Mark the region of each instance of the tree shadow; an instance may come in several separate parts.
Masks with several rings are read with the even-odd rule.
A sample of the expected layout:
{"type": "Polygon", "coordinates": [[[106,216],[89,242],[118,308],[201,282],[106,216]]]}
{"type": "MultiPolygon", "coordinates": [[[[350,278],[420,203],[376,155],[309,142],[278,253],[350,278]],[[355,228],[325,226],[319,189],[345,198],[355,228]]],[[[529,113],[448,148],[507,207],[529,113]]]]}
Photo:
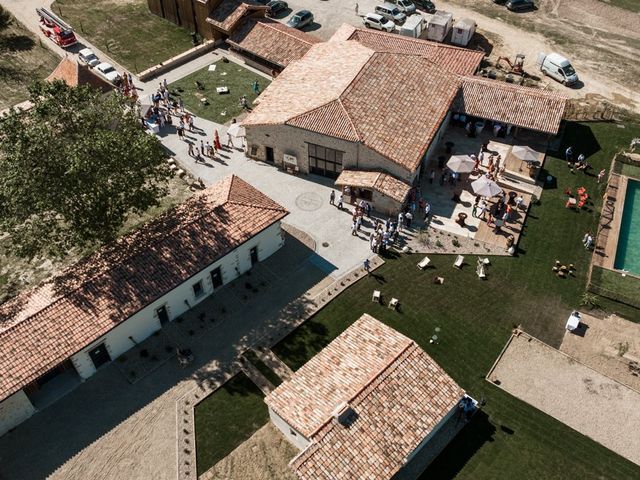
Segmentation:
{"type": "Polygon", "coordinates": [[[19,52],[31,50],[35,47],[35,41],[31,37],[24,35],[11,35],[0,39],[0,51],[19,52]]]}

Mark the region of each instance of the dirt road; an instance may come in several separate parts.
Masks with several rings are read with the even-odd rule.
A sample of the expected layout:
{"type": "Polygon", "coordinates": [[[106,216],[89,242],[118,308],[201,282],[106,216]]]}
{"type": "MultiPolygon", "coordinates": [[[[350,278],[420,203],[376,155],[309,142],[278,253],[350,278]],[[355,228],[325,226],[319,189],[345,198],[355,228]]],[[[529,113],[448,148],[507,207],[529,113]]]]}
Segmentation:
{"type": "Polygon", "coordinates": [[[581,88],[567,88],[547,77],[542,79],[550,88],[560,91],[572,98],[588,97],[603,98],[640,113],[640,91],[637,87],[636,80],[640,74],[640,64],[637,60],[640,53],[640,15],[596,0],[538,0],[539,10],[518,14],[510,12],[503,6],[496,5],[490,0],[438,0],[437,8],[452,12],[455,18],[470,17],[476,20],[479,32],[485,35],[494,45],[490,58],[494,60],[501,55],[513,58],[517,52],[526,55],[525,70],[533,74],[540,73],[535,64],[538,53],[555,51],[562,54],[570,59],[584,84],[581,88]]]}

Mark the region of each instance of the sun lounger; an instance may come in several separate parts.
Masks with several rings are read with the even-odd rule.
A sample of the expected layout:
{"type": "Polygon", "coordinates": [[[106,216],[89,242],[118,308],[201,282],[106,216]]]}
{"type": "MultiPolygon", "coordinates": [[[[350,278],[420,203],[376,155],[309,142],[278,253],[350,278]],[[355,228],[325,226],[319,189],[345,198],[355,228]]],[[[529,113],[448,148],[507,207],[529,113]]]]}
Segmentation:
{"type": "Polygon", "coordinates": [[[429,257],[425,256],[417,265],[418,268],[422,270],[428,267],[430,263],[430,261],[429,257]]]}
{"type": "Polygon", "coordinates": [[[393,310],[397,310],[398,304],[399,304],[399,300],[396,298],[392,298],[388,305],[388,308],[393,310]]]}
{"type": "Polygon", "coordinates": [[[372,298],[372,302],[380,303],[381,301],[381,292],[378,290],[374,290],[373,293],[372,298]]]}
{"type": "Polygon", "coordinates": [[[461,268],[463,264],[464,260],[464,256],[460,255],[458,255],[454,264],[454,267],[459,268],[461,268]]]}
{"type": "Polygon", "coordinates": [[[486,279],[486,275],[485,266],[484,264],[479,264],[477,268],[477,275],[479,279],[486,279]]]}

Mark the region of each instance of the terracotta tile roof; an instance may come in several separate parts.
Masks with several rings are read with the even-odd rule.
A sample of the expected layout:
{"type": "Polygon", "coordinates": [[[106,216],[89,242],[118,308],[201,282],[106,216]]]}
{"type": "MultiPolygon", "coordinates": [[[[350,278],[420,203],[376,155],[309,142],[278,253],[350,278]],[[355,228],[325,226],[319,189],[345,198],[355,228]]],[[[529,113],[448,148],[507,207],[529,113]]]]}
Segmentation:
{"type": "Polygon", "coordinates": [[[566,102],[566,98],[560,94],[542,91],[538,89],[475,77],[463,77],[460,91],[454,103],[454,109],[461,113],[510,124],[551,134],[557,134],[560,126],[566,102]]]}
{"type": "Polygon", "coordinates": [[[317,37],[290,27],[280,22],[265,18],[258,19],[250,17],[245,19],[242,23],[226,41],[235,47],[253,54],[272,63],[285,67],[290,63],[303,57],[311,46],[322,41],[317,37]]]}
{"type": "Polygon", "coordinates": [[[266,398],[266,403],[289,424],[311,440],[311,444],[289,464],[298,476],[303,480],[365,479],[389,479],[401,468],[406,458],[458,402],[465,393],[420,347],[403,335],[365,314],[266,398]],[[347,428],[333,419],[332,413],[341,402],[347,402],[356,415],[347,428]]]}
{"type": "Polygon", "coordinates": [[[361,141],[368,147],[411,171],[415,171],[444,118],[459,87],[458,77],[445,71],[421,55],[377,52],[354,40],[326,42],[312,46],[304,57],[291,65],[271,83],[261,96],[259,104],[243,122],[245,126],[268,124],[286,124],[351,141],[361,141]]]}
{"type": "Polygon", "coordinates": [[[223,0],[219,5],[212,10],[206,20],[210,24],[215,28],[229,34],[236,26],[239,21],[248,14],[253,11],[266,11],[268,7],[253,2],[252,0],[223,0]]]}
{"type": "MultiPolygon", "coordinates": [[[[431,61],[448,72],[463,75],[473,75],[478,69],[485,54],[481,51],[462,48],[435,42],[401,36],[397,34],[363,29],[355,28],[348,39],[357,41],[363,45],[377,52],[413,55],[420,56],[431,61]]],[[[340,34],[346,35],[346,31],[340,34]]]]}
{"type": "Polygon", "coordinates": [[[344,401],[348,401],[373,380],[404,350],[412,344],[412,340],[365,314],[292,375],[291,379],[283,383],[265,398],[265,402],[289,424],[308,439],[330,419],[335,408],[344,401]]]}
{"type": "Polygon", "coordinates": [[[355,187],[373,189],[401,203],[405,200],[411,189],[411,185],[387,173],[375,171],[347,170],[343,170],[335,181],[335,185],[346,185],[355,187]]]}
{"type": "Polygon", "coordinates": [[[17,391],[89,344],[138,311],[184,282],[192,276],[288,214],[284,208],[236,176],[230,176],[164,214],[133,233],[104,248],[46,284],[0,305],[0,400],[17,391]]]}
{"type": "Polygon", "coordinates": [[[357,417],[351,426],[345,427],[332,419],[314,437],[310,446],[291,462],[291,466],[301,480],[366,479],[390,479],[404,464],[407,458],[458,403],[465,393],[419,346],[412,344],[349,404],[357,417]]]}
{"type": "Polygon", "coordinates": [[[73,87],[77,86],[88,85],[100,90],[106,93],[114,88],[110,83],[93,72],[88,66],[80,64],[71,58],[65,56],[54,70],[46,79],[48,81],[61,80],[73,87]]]}

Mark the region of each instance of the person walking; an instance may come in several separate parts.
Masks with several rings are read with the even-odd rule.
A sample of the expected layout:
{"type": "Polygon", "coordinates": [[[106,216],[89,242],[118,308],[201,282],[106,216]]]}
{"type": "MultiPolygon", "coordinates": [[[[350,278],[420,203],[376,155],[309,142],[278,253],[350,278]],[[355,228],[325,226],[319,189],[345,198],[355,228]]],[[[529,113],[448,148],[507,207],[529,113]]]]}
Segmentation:
{"type": "Polygon", "coordinates": [[[235,146],[232,139],[232,137],[227,131],[227,141],[226,146],[229,147],[235,148],[235,146]]]}
{"type": "Polygon", "coordinates": [[[429,183],[432,184],[433,184],[435,177],[435,170],[433,169],[432,168],[429,177],[429,183]]]}
{"type": "Polygon", "coordinates": [[[430,213],[431,207],[431,205],[427,202],[425,202],[424,213],[424,221],[427,222],[430,213]]]}
{"type": "Polygon", "coordinates": [[[330,198],[329,203],[330,205],[334,205],[335,199],[335,192],[333,189],[330,194],[330,198]]]}
{"type": "Polygon", "coordinates": [[[405,215],[405,224],[407,229],[410,229],[413,217],[412,213],[411,212],[407,212],[405,215]]]}
{"type": "Polygon", "coordinates": [[[182,98],[179,98],[178,104],[180,109],[181,113],[184,113],[184,103],[182,98]]]}
{"type": "Polygon", "coordinates": [[[337,208],[340,210],[344,209],[343,208],[343,194],[341,193],[339,197],[338,202],[337,208]]]}
{"type": "Polygon", "coordinates": [[[351,232],[352,236],[357,236],[357,222],[354,220],[352,223],[351,232]]]}
{"type": "Polygon", "coordinates": [[[401,211],[398,215],[398,230],[400,231],[402,230],[402,226],[404,226],[404,222],[405,218],[403,212],[401,211]]]}
{"type": "Polygon", "coordinates": [[[359,5],[356,1],[355,6],[355,14],[358,15],[359,15],[359,5]]]}
{"type": "Polygon", "coordinates": [[[604,180],[606,173],[606,169],[602,169],[599,173],[597,177],[597,183],[599,184],[604,180]]]}
{"type": "Polygon", "coordinates": [[[363,263],[363,267],[367,274],[368,276],[370,273],[370,262],[368,258],[366,258],[363,263]]]}
{"type": "Polygon", "coordinates": [[[194,127],[194,120],[192,115],[189,115],[188,118],[189,131],[193,131],[194,127]]]}
{"type": "Polygon", "coordinates": [[[253,82],[252,87],[254,93],[259,93],[260,89],[258,80],[257,80],[253,82]]]}
{"type": "Polygon", "coordinates": [[[194,151],[193,144],[189,142],[188,151],[189,156],[193,157],[194,155],[194,151]]]}
{"type": "Polygon", "coordinates": [[[573,163],[573,150],[572,146],[570,146],[566,149],[565,154],[565,158],[568,164],[569,163],[573,163]]]}

